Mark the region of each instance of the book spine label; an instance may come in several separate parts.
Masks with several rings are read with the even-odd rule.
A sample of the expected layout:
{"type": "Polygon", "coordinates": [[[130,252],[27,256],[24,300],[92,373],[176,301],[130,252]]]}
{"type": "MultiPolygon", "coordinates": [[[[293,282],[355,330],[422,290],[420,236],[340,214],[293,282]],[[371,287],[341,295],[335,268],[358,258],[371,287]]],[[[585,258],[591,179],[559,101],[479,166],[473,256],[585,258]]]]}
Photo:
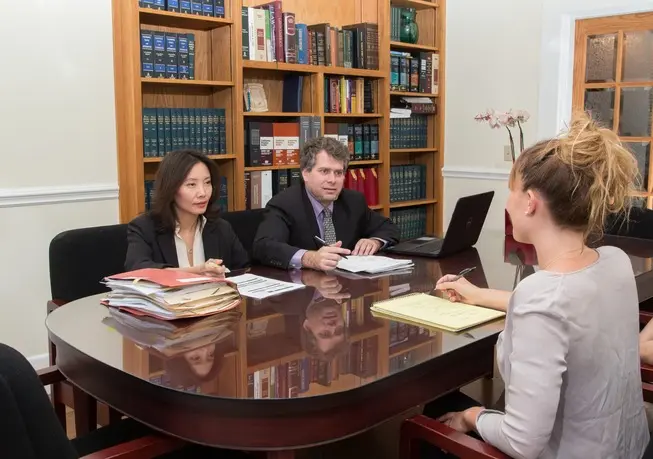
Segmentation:
{"type": "Polygon", "coordinates": [[[186,149],[191,149],[190,136],[190,121],[189,110],[190,109],[186,108],[181,109],[182,115],[183,137],[181,148],[186,149]]]}
{"type": "Polygon", "coordinates": [[[152,32],[148,30],[141,30],[141,77],[154,77],[154,59],[153,36],[152,32]]]}
{"type": "Polygon", "coordinates": [[[166,78],[173,79],[178,79],[178,64],[177,66],[178,58],[177,56],[178,52],[178,37],[177,33],[165,32],[166,42],[166,78]]]}
{"type": "Polygon", "coordinates": [[[207,109],[200,109],[201,123],[201,149],[202,153],[206,155],[209,154],[208,149],[208,142],[209,138],[208,131],[209,124],[208,123],[208,113],[207,109]]]}
{"type": "Polygon", "coordinates": [[[190,81],[195,79],[195,36],[192,32],[187,34],[188,44],[188,55],[189,77],[190,81]]]}
{"type": "Polygon", "coordinates": [[[166,38],[164,32],[155,31],[153,33],[154,55],[154,78],[165,78],[166,74],[166,38]]]}
{"type": "Polygon", "coordinates": [[[142,125],[143,129],[142,133],[143,141],[143,157],[149,157],[150,143],[150,136],[151,136],[150,132],[151,126],[150,128],[149,108],[142,108],[142,125]]]}
{"type": "Polygon", "coordinates": [[[203,8],[202,1],[203,0],[192,0],[191,3],[192,14],[197,15],[202,15],[203,8]]]}
{"type": "Polygon", "coordinates": [[[166,2],[167,10],[173,12],[180,12],[180,7],[179,0],[166,0],[166,2]]]}
{"type": "Polygon", "coordinates": [[[165,113],[165,109],[161,108],[156,108],[157,128],[157,156],[161,157],[165,155],[165,113]]]}
{"type": "Polygon", "coordinates": [[[284,39],[285,62],[290,63],[297,63],[297,51],[296,47],[297,45],[296,38],[295,13],[283,13],[284,39]]]}
{"type": "Polygon", "coordinates": [[[371,124],[370,127],[370,159],[375,160],[379,160],[379,128],[378,124],[371,124]]]}
{"type": "Polygon", "coordinates": [[[154,7],[154,0],[140,0],[139,2],[139,6],[143,8],[149,8],[153,9],[154,7]]]}
{"type": "Polygon", "coordinates": [[[202,15],[204,16],[208,16],[213,17],[214,15],[214,0],[202,0],[202,15]]]}
{"type": "Polygon", "coordinates": [[[242,42],[242,58],[248,60],[250,59],[249,38],[249,26],[248,7],[241,7],[241,22],[242,28],[241,32],[242,42]]]}
{"type": "Polygon", "coordinates": [[[153,8],[156,9],[161,10],[165,10],[166,8],[166,1],[164,0],[154,0],[153,4],[154,2],[153,8]]]}
{"type": "Polygon", "coordinates": [[[225,11],[224,0],[214,0],[214,16],[220,18],[224,18],[225,16],[225,11]]]}
{"type": "Polygon", "coordinates": [[[186,14],[191,14],[192,12],[192,8],[191,1],[189,0],[180,0],[179,3],[180,8],[180,12],[186,14]]]}
{"type": "Polygon", "coordinates": [[[189,80],[189,59],[188,38],[186,34],[179,34],[178,39],[178,79],[189,80]]]}
{"type": "Polygon", "coordinates": [[[226,126],[226,109],[222,108],[218,110],[219,119],[220,139],[220,153],[224,154],[227,153],[227,149],[226,126]]]}

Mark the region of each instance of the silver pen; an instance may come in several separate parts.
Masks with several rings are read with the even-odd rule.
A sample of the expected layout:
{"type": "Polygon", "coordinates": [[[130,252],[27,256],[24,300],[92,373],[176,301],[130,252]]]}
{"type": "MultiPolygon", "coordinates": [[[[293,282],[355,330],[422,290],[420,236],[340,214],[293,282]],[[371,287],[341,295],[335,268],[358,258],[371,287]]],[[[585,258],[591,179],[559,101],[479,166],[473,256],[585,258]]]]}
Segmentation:
{"type": "Polygon", "coordinates": [[[464,269],[461,271],[460,272],[453,281],[456,281],[466,276],[467,274],[476,269],[476,267],[475,266],[468,268],[464,269]]]}

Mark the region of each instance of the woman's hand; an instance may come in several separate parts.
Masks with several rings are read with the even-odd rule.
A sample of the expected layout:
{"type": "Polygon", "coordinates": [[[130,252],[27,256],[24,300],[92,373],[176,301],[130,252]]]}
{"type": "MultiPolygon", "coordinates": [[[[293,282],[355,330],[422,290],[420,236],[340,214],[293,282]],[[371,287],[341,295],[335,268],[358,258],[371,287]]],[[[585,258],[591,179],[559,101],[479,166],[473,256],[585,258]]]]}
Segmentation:
{"type": "Polygon", "coordinates": [[[463,433],[467,433],[475,429],[476,429],[476,419],[478,415],[483,409],[483,407],[473,407],[464,411],[456,412],[450,412],[438,418],[438,421],[443,423],[457,431],[463,433]]]}
{"type": "Polygon", "coordinates": [[[445,275],[436,282],[436,290],[442,290],[447,294],[450,301],[455,302],[460,302],[473,305],[482,305],[482,301],[483,289],[480,288],[471,283],[464,278],[459,278],[455,275],[445,275]]]}
{"type": "Polygon", "coordinates": [[[201,268],[201,273],[205,275],[216,277],[225,277],[225,269],[222,265],[222,259],[208,259],[201,268]]]}

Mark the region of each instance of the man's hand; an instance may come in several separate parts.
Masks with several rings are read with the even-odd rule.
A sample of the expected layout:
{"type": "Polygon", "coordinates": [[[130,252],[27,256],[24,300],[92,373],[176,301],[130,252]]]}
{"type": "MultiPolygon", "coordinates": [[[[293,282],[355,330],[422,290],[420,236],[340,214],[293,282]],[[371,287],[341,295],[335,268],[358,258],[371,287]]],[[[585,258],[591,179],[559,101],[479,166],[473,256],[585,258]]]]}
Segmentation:
{"type": "Polygon", "coordinates": [[[335,269],[343,254],[344,255],[348,255],[352,252],[350,250],[341,247],[343,242],[339,241],[334,244],[322,247],[317,251],[307,251],[302,257],[302,266],[305,267],[325,271],[329,271],[335,269]]]}
{"type": "Polygon", "coordinates": [[[363,238],[358,241],[353,251],[352,250],[352,255],[372,255],[378,251],[382,247],[382,242],[376,239],[369,239],[363,238]]]}

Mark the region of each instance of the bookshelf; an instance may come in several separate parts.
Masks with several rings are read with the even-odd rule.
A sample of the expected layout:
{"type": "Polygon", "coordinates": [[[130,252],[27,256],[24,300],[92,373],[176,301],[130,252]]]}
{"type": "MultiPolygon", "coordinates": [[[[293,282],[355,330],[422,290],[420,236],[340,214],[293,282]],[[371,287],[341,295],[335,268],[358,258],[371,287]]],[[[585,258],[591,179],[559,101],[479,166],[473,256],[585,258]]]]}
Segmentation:
{"type": "Polygon", "coordinates": [[[434,234],[442,234],[442,183],[444,115],[444,54],[445,0],[282,0],[282,11],[294,13],[296,23],[310,25],[325,23],[340,30],[351,24],[370,23],[378,26],[378,68],[355,68],[339,66],[243,59],[243,8],[262,5],[266,0],[224,0],[224,17],[203,16],[139,6],[138,0],[113,0],[114,66],[121,222],[127,222],[146,209],[147,181],[153,180],[164,152],[187,146],[188,138],[181,130],[188,113],[202,121],[224,143],[206,151],[226,180],[226,207],[230,210],[246,209],[246,174],[297,169],[297,165],[282,164],[264,165],[247,165],[245,129],[253,123],[299,123],[302,117],[313,117],[318,121],[321,135],[325,135],[325,127],[335,125],[360,126],[366,132],[378,129],[378,156],[356,158],[349,167],[368,171],[373,168],[378,178],[377,198],[370,207],[387,216],[396,217],[395,210],[421,209],[426,216],[424,231],[434,234]],[[157,37],[172,34],[187,38],[194,51],[194,77],[190,79],[142,75],[141,30],[151,34],[156,54],[157,37]],[[417,57],[421,53],[431,53],[439,58],[437,89],[427,92],[391,89],[391,51],[407,52],[417,57]],[[436,113],[418,115],[423,121],[423,142],[419,146],[401,145],[391,149],[391,108],[403,97],[427,97],[436,105],[436,113]],[[325,83],[341,78],[366,81],[373,99],[373,110],[353,113],[332,113],[325,101],[325,83]],[[416,44],[402,43],[393,35],[391,19],[393,7],[414,8],[420,37],[416,44]],[[410,195],[391,198],[391,183],[399,178],[391,175],[395,166],[422,166],[422,176],[413,176],[421,185],[421,198],[410,195]],[[179,120],[179,144],[160,144],[163,134],[156,140],[150,138],[149,125],[158,130],[164,115],[155,109],[169,110],[173,127],[176,115],[179,120]],[[286,75],[302,75],[300,111],[283,112],[283,88],[286,75]],[[246,112],[244,102],[244,83],[260,83],[265,90],[269,112],[246,112]],[[154,109],[149,122],[142,109],[154,109]]]}

